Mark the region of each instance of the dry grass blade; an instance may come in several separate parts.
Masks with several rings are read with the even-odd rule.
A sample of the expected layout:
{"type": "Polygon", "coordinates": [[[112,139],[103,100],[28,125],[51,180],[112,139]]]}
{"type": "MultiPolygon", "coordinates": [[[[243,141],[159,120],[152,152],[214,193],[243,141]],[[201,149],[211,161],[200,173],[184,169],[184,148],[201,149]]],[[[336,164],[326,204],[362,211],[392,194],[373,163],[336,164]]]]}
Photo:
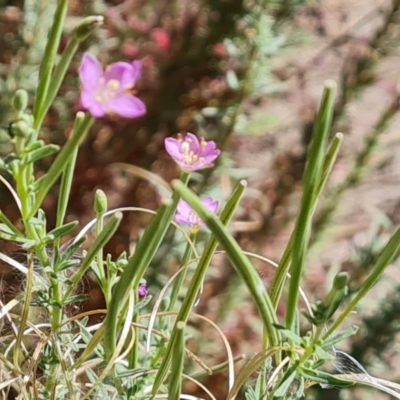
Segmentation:
{"type": "Polygon", "coordinates": [[[259,231],[263,224],[263,215],[259,212],[255,210],[251,210],[249,211],[250,221],[233,221],[230,225],[230,230],[232,233],[245,232],[252,232],[259,231]]]}
{"type": "Polygon", "coordinates": [[[288,358],[287,356],[274,370],[269,379],[266,386],[266,390],[267,390],[272,387],[273,384],[275,380],[279,373],[290,360],[289,356],[288,358]]]}
{"type": "Polygon", "coordinates": [[[0,390],[2,390],[12,385],[12,384],[18,380],[18,378],[12,378],[6,381],[1,382],[0,385],[0,390]]]}
{"type": "Polygon", "coordinates": [[[109,168],[112,169],[122,170],[135,176],[146,180],[150,183],[156,188],[157,192],[167,197],[171,197],[172,193],[172,189],[168,183],[158,175],[155,174],[149,171],[134,165],[122,163],[115,163],[109,166],[109,168]]]}
{"type": "Polygon", "coordinates": [[[221,338],[224,344],[227,353],[228,363],[228,390],[231,390],[234,384],[235,378],[234,373],[235,375],[234,368],[234,360],[232,351],[229,344],[228,340],[216,323],[215,323],[209,319],[204,316],[194,313],[189,314],[193,317],[199,318],[207,322],[217,331],[221,338]]]}
{"type": "MultiPolygon", "coordinates": [[[[202,315],[194,313],[190,313],[190,317],[198,318],[208,323],[217,331],[221,338],[224,344],[227,353],[228,361],[228,370],[229,374],[228,385],[230,391],[234,383],[234,361],[233,354],[228,341],[226,337],[218,326],[214,322],[202,315]]],[[[170,315],[177,315],[178,312],[170,311],[163,312],[159,312],[157,315],[159,316],[170,315]]],[[[204,368],[205,364],[201,362],[201,365],[211,376],[212,372],[209,367],[204,368]]],[[[141,318],[148,318],[151,314],[141,315],[141,318]]],[[[190,356],[193,360],[199,363],[198,358],[194,359],[190,356]]]]}
{"type": "MultiPolygon", "coordinates": [[[[93,385],[93,387],[83,396],[81,400],[89,399],[97,386],[101,384],[108,375],[114,365],[117,358],[119,357],[120,353],[126,342],[129,332],[131,332],[131,322],[133,318],[134,312],[134,294],[131,292],[129,296],[129,300],[128,305],[126,317],[123,325],[121,331],[120,337],[114,353],[107,365],[105,367],[98,379],[93,385]]],[[[132,343],[136,339],[134,335],[132,343]]]]}
{"type": "Polygon", "coordinates": [[[75,371],[75,376],[78,376],[85,372],[88,368],[92,369],[103,362],[103,359],[99,358],[95,358],[82,363],[82,365],[76,370],[75,371]]]}
{"type": "Polygon", "coordinates": [[[158,311],[165,294],[168,289],[181,272],[182,272],[192,263],[199,260],[199,258],[192,242],[193,247],[192,248],[198,258],[192,260],[188,263],[180,268],[176,273],[172,275],[163,287],[158,296],[154,305],[152,312],[150,316],[148,327],[148,331],[146,345],[146,351],[149,352],[151,344],[151,332],[154,326],[155,321],[158,314],[158,311]]]}
{"type": "MultiPolygon", "coordinates": [[[[270,259],[264,256],[262,256],[253,252],[243,251],[243,253],[250,257],[252,257],[260,260],[276,268],[278,267],[278,264],[270,259]]],[[[311,310],[311,305],[306,295],[304,290],[300,287],[299,288],[299,292],[305,304],[310,315],[313,315],[312,308],[311,310]]],[[[225,254],[225,252],[223,251],[219,251],[215,253],[218,254],[225,254]]],[[[286,275],[290,278],[290,273],[286,275]]]]}
{"type": "MultiPolygon", "coordinates": [[[[63,326],[71,323],[75,321],[76,320],[80,320],[87,316],[102,314],[106,315],[107,314],[107,310],[105,309],[95,309],[97,310],[92,310],[82,313],[76,315],[71,317],[63,322],[61,326],[63,326]]],[[[100,324],[96,325],[98,326],[102,325],[100,324]]],[[[90,328],[92,327],[88,327],[88,329],[90,328]]]]}
{"type": "MultiPolygon", "coordinates": [[[[207,393],[208,396],[213,400],[217,400],[209,390],[197,380],[183,373],[183,377],[188,380],[194,383],[207,393]]],[[[154,370],[143,371],[136,373],[130,377],[134,380],[138,378],[152,373],[156,373],[158,370],[156,369],[152,369],[154,370]]],[[[182,394],[180,398],[188,399],[205,400],[194,396],[182,394]]],[[[169,394],[159,394],[154,397],[157,398],[167,398],[169,394]]]]}
{"type": "Polygon", "coordinates": [[[18,208],[21,213],[22,207],[21,202],[16,192],[5,178],[0,174],[0,180],[7,188],[13,197],[18,208]]]}
{"type": "MultiPolygon", "coordinates": [[[[183,374],[183,376],[184,378],[189,380],[194,383],[198,386],[204,391],[206,392],[209,397],[213,400],[217,400],[216,399],[213,395],[205,386],[195,379],[185,374],[183,374]]],[[[185,398],[183,397],[182,396],[188,396],[190,395],[181,395],[181,399],[182,398],[185,398]]],[[[197,398],[193,396],[190,397],[198,399],[197,398]]]]}
{"type": "MultiPolygon", "coordinates": [[[[22,264],[18,262],[12,258],[1,252],[0,253],[0,259],[16,269],[22,273],[27,276],[28,274],[28,268],[22,264]]],[[[33,274],[35,281],[34,283],[38,283],[38,282],[43,285],[47,285],[47,282],[44,276],[41,275],[34,270],[33,274]]]]}
{"type": "MultiPolygon", "coordinates": [[[[110,210],[104,213],[102,217],[106,217],[114,214],[118,212],[143,212],[152,214],[156,214],[156,212],[155,211],[144,208],[138,207],[118,207],[120,208],[110,210]]],[[[74,239],[72,243],[74,244],[80,240],[81,238],[85,236],[88,231],[92,228],[93,228],[97,221],[97,218],[95,218],[85,225],[74,239]]]]}
{"type": "Polygon", "coordinates": [[[257,371],[265,360],[270,357],[272,357],[275,353],[285,349],[282,347],[273,347],[265,351],[257,354],[247,362],[236,377],[235,383],[229,393],[228,392],[227,400],[234,400],[242,387],[253,373],[257,371]]]}
{"type": "MultiPolygon", "coordinates": [[[[211,375],[212,373],[211,369],[198,357],[193,353],[189,350],[185,348],[185,352],[187,356],[195,362],[203,369],[207,372],[208,375],[211,375]]],[[[169,337],[163,333],[153,328],[152,331],[153,334],[158,336],[162,338],[166,341],[170,341],[170,337],[169,337]]],[[[148,328],[147,326],[135,323],[131,324],[139,328],[147,330],[148,328]]],[[[163,312],[165,313],[160,313],[158,314],[171,315],[175,315],[178,313],[176,312],[163,312]]],[[[142,316],[139,317],[144,318],[142,317],[148,318],[149,314],[142,316]]]]}

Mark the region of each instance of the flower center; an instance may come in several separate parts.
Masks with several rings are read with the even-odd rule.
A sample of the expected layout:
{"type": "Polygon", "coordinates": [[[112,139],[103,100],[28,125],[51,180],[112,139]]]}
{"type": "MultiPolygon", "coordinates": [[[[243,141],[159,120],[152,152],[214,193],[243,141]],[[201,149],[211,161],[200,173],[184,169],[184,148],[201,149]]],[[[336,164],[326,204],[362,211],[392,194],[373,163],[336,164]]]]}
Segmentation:
{"type": "Polygon", "coordinates": [[[99,80],[99,86],[94,97],[96,101],[103,104],[116,98],[119,94],[121,87],[121,82],[116,79],[111,79],[107,81],[102,76],[99,80]]]}
{"type": "Polygon", "coordinates": [[[204,161],[204,158],[200,156],[192,150],[191,151],[190,144],[191,140],[189,139],[185,139],[181,144],[181,153],[184,161],[186,165],[195,165],[196,163],[204,161]]]}
{"type": "Polygon", "coordinates": [[[189,220],[191,225],[196,226],[194,225],[200,226],[202,221],[198,215],[195,211],[191,210],[189,214],[189,220]]]}

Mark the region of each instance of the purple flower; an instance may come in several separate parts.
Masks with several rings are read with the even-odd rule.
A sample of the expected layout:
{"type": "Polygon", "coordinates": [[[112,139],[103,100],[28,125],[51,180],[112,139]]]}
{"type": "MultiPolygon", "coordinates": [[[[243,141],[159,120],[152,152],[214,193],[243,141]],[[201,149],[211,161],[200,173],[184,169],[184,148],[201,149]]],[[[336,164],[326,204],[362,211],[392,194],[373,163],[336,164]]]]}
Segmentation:
{"type": "Polygon", "coordinates": [[[207,142],[202,138],[199,140],[193,133],[187,133],[185,137],[179,134],[177,139],[171,138],[165,138],[165,148],[168,153],[180,167],[182,170],[189,171],[196,171],[213,166],[213,161],[220,155],[220,150],[217,149],[214,141],[207,142]]]}
{"type": "MultiPolygon", "coordinates": [[[[176,222],[183,224],[189,225],[192,227],[196,227],[205,226],[205,224],[194,210],[190,206],[185,200],[181,199],[178,204],[176,213],[174,218],[176,222]]],[[[217,210],[219,205],[218,201],[213,201],[212,197],[207,197],[202,200],[202,203],[210,212],[215,213],[217,210]]]]}
{"type": "Polygon", "coordinates": [[[79,70],[80,79],[82,84],[81,94],[80,98],[83,108],[87,110],[95,117],[103,117],[107,114],[114,114],[128,118],[135,118],[144,115],[146,111],[145,104],[138,98],[132,94],[132,90],[140,74],[141,69],[141,65],[139,61],[135,61],[131,63],[123,62],[117,62],[110,65],[104,71],[98,60],[89,53],[85,53],[82,60],[79,70]]]}
{"type": "Polygon", "coordinates": [[[142,299],[146,297],[148,293],[148,292],[147,288],[146,283],[140,283],[138,287],[138,291],[139,299],[142,299]]]}

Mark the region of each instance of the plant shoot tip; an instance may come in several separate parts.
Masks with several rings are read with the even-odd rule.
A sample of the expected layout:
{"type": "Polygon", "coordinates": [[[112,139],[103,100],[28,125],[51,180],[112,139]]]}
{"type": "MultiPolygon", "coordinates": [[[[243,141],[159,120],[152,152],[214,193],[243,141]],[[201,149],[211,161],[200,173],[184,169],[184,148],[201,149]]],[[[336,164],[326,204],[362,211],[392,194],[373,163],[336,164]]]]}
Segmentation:
{"type": "Polygon", "coordinates": [[[341,132],[337,132],[335,136],[337,139],[342,140],[344,138],[344,134],[341,132]]]}
{"type": "Polygon", "coordinates": [[[329,79],[324,82],[324,86],[326,89],[330,89],[332,90],[336,89],[337,86],[335,81],[333,79],[329,79]]]}
{"type": "Polygon", "coordinates": [[[123,216],[123,213],[120,211],[116,212],[114,215],[117,219],[122,220],[123,216]]]}

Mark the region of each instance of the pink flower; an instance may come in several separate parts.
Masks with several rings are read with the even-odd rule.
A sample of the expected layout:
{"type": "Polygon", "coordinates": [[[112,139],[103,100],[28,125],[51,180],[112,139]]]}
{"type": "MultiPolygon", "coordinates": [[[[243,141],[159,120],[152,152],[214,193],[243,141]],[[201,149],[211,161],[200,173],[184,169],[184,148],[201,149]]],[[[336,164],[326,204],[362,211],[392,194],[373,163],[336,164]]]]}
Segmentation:
{"type": "MultiPolygon", "coordinates": [[[[205,226],[205,224],[194,210],[190,206],[185,200],[181,199],[178,204],[176,213],[174,218],[176,222],[183,224],[189,225],[192,227],[196,227],[205,226]]],[[[202,204],[212,213],[216,213],[219,205],[218,201],[213,201],[212,197],[207,197],[202,200],[202,204]]]]}
{"type": "Polygon", "coordinates": [[[220,150],[216,149],[216,145],[214,141],[207,142],[202,138],[199,140],[193,133],[189,133],[184,137],[179,134],[177,139],[171,138],[166,138],[164,144],[165,144],[165,148],[168,153],[180,167],[182,170],[189,171],[195,171],[214,166],[213,165],[213,161],[220,155],[220,150]]]}
{"type": "Polygon", "coordinates": [[[80,98],[83,108],[87,110],[95,117],[103,117],[107,114],[114,114],[128,118],[135,118],[144,115],[146,111],[145,104],[131,92],[140,74],[141,69],[141,65],[139,61],[135,61],[131,63],[123,62],[117,62],[110,65],[104,71],[98,60],[89,53],[85,53],[82,60],[79,70],[80,79],[82,84],[81,94],[80,98]]]}
{"type": "Polygon", "coordinates": [[[138,287],[138,291],[139,299],[142,299],[146,297],[148,293],[148,292],[147,288],[146,283],[140,283],[138,287]]]}

